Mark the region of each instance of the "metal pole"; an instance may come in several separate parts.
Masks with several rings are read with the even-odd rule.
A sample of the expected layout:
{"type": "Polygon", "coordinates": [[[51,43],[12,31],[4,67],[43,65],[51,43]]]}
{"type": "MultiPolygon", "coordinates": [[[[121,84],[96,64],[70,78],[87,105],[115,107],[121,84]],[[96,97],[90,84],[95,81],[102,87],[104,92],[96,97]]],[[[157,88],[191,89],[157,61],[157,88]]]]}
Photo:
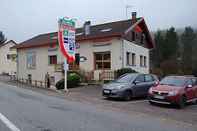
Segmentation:
{"type": "Polygon", "coordinates": [[[67,74],[68,66],[66,58],[64,61],[64,66],[65,74],[64,72],[65,76],[64,75],[65,79],[64,77],[65,84],[64,82],[65,85],[64,90],[66,92],[68,92],[67,85],[67,74]]]}

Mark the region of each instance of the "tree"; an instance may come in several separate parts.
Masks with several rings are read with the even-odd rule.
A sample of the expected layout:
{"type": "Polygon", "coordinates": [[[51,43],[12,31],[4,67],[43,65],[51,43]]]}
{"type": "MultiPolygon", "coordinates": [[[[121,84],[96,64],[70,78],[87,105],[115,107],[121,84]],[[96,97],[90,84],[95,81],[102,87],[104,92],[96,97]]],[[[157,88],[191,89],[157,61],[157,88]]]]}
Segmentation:
{"type": "Polygon", "coordinates": [[[171,27],[171,28],[167,30],[165,38],[165,44],[164,42],[162,49],[163,47],[163,54],[162,52],[163,56],[163,59],[167,60],[170,59],[175,59],[176,61],[177,57],[178,46],[179,48],[178,43],[178,36],[176,32],[174,27],[171,27]]]}
{"type": "Polygon", "coordinates": [[[165,44],[164,37],[164,33],[162,31],[158,30],[154,35],[155,44],[155,48],[152,53],[152,57],[154,64],[156,67],[160,67],[160,64],[163,60],[163,53],[165,50],[165,48],[163,48],[164,42],[165,44]]]}
{"type": "Polygon", "coordinates": [[[196,31],[195,35],[196,33],[194,41],[191,43],[193,43],[192,46],[193,44],[192,51],[192,69],[193,75],[197,76],[197,33],[196,31]]]}
{"type": "Polygon", "coordinates": [[[6,40],[5,36],[1,30],[0,33],[0,45],[4,43],[5,43],[5,42],[7,39],[6,40]]]}
{"type": "Polygon", "coordinates": [[[182,35],[181,36],[181,42],[183,46],[183,55],[182,53],[183,70],[184,72],[188,72],[189,70],[189,73],[192,69],[192,65],[193,61],[196,56],[193,54],[197,51],[195,49],[194,51],[195,39],[196,35],[194,31],[191,27],[186,27],[182,35]]]}

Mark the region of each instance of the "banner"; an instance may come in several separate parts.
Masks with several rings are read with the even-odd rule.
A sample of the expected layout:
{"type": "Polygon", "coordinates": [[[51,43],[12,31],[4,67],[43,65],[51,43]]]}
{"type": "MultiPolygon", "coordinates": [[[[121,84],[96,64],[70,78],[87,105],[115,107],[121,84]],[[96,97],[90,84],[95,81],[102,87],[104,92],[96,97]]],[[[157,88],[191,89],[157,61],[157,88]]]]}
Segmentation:
{"type": "Polygon", "coordinates": [[[58,37],[59,46],[61,51],[64,56],[68,61],[69,63],[73,63],[71,62],[75,61],[75,52],[76,48],[75,43],[75,20],[65,17],[61,19],[60,18],[58,22],[59,26],[58,37]]]}

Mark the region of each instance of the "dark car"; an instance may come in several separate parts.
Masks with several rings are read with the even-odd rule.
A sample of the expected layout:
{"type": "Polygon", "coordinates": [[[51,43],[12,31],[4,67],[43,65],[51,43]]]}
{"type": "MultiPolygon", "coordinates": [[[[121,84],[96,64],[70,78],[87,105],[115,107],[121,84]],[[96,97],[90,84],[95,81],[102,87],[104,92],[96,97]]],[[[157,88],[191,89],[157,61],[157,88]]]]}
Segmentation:
{"type": "Polygon", "coordinates": [[[153,103],[168,104],[175,104],[179,106],[181,108],[183,108],[187,102],[196,102],[197,100],[197,80],[195,77],[183,76],[168,76],[161,80],[161,81],[157,86],[150,88],[149,93],[149,101],[152,105],[153,103]]]}
{"type": "Polygon", "coordinates": [[[125,100],[129,100],[133,97],[138,97],[147,96],[149,88],[156,84],[158,82],[158,78],[154,75],[148,74],[130,73],[132,74],[126,74],[120,77],[112,82],[108,84],[104,84],[103,87],[103,96],[110,98],[124,98],[125,100]]]}

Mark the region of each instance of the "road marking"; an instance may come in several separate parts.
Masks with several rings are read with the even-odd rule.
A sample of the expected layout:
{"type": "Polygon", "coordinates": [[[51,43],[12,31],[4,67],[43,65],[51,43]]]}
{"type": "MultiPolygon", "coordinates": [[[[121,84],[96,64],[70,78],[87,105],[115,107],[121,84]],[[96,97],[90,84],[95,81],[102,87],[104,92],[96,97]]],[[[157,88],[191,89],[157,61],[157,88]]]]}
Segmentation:
{"type": "Polygon", "coordinates": [[[12,131],[20,131],[20,129],[19,129],[10,121],[2,114],[0,112],[0,120],[12,131]]]}

